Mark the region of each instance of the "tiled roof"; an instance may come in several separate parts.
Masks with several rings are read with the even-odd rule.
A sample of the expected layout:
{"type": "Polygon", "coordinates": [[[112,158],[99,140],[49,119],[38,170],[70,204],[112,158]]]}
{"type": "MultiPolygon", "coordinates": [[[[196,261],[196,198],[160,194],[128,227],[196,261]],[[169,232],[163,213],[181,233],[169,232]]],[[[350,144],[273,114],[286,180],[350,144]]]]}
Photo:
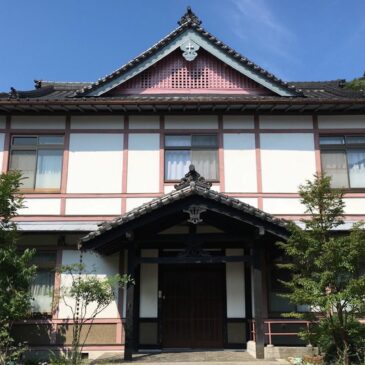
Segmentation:
{"type": "Polygon", "coordinates": [[[337,97],[344,98],[365,98],[365,91],[357,91],[352,89],[346,88],[346,80],[340,80],[327,81],[295,82],[289,82],[292,84],[306,96],[308,97],[329,98],[337,97]]]}
{"type": "MultiPolygon", "coordinates": [[[[146,101],[208,101],[223,100],[228,101],[257,100],[289,100],[293,97],[273,96],[261,96],[245,94],[185,94],[165,94],[161,95],[155,94],[142,94],[138,95],[124,95],[109,97],[102,96],[98,97],[88,97],[89,101],[96,100],[100,101],[105,100],[120,100],[141,102],[146,101]]],[[[91,85],[91,83],[81,82],[63,82],[41,81],[36,80],[36,89],[25,91],[14,90],[9,93],[0,93],[0,99],[10,99],[8,98],[18,99],[57,100],[84,99],[75,96],[76,91],[80,89],[80,85],[91,85]]],[[[319,81],[305,82],[307,81],[289,82],[304,94],[302,97],[295,97],[296,99],[309,98],[317,99],[321,100],[326,99],[365,99],[365,92],[351,89],[344,87],[344,80],[336,80],[332,81],[319,81]]]]}
{"type": "Polygon", "coordinates": [[[41,80],[34,80],[36,90],[37,89],[51,87],[55,90],[72,90],[76,91],[82,88],[92,84],[92,82],[60,82],[41,80]]]}
{"type": "Polygon", "coordinates": [[[212,200],[231,207],[255,217],[264,222],[272,223],[274,225],[283,229],[283,232],[286,232],[286,222],[248,204],[224,194],[220,193],[193,181],[190,181],[188,185],[180,189],[175,190],[140,206],[115,219],[100,224],[97,230],[90,233],[81,239],[81,246],[95,238],[117,227],[119,227],[125,224],[149,213],[172,203],[176,201],[181,200],[189,196],[197,195],[207,199],[212,200]]]}

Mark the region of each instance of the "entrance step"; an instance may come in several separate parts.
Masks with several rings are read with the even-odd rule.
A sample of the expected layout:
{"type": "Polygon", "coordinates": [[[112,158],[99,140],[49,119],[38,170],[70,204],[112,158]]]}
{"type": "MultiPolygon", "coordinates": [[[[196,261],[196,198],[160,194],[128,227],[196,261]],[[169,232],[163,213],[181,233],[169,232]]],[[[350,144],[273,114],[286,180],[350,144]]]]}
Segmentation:
{"type": "Polygon", "coordinates": [[[212,350],[210,351],[176,351],[169,352],[165,351],[159,352],[140,352],[133,355],[133,362],[124,362],[121,356],[102,356],[98,359],[94,360],[91,364],[101,364],[105,365],[110,364],[124,364],[147,365],[155,365],[160,364],[165,365],[169,364],[184,365],[207,365],[208,363],[218,365],[218,364],[237,365],[256,365],[260,364],[269,365],[284,365],[289,363],[284,360],[259,360],[255,359],[245,351],[241,350],[224,350],[216,351],[212,350]]]}

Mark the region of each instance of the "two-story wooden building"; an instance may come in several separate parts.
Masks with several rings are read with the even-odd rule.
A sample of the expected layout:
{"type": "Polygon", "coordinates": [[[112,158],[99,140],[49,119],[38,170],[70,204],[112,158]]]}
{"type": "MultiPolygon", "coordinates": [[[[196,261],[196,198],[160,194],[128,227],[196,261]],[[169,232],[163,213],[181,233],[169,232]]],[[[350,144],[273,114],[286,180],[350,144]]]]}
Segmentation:
{"type": "Polygon", "coordinates": [[[85,348],[86,352],[126,350],[127,357],[137,349],[200,348],[245,348],[251,338],[251,350],[259,357],[264,357],[264,345],[306,345],[293,335],[301,324],[280,319],[280,312],[296,309],[280,297],[275,260],[280,258],[274,242],[286,239],[288,234],[283,219],[298,221],[305,213],[298,197],[298,186],[317,172],[323,171],[332,176],[334,186],[346,187],[346,229],[365,216],[365,94],[344,88],[341,81],[315,82],[284,82],[235,51],[202,28],[200,20],[189,8],[176,29],[149,49],[115,71],[94,83],[36,81],[35,90],[0,93],[0,141],[2,170],[21,169],[25,178],[22,189],[26,206],[16,219],[22,234],[20,246],[38,248],[35,260],[39,268],[32,288],[34,317],[17,325],[17,336],[28,341],[33,350],[58,349],[70,343],[71,323],[68,308],[51,295],[67,282],[67,275],[54,275],[55,265],[79,262],[81,247],[83,262],[102,276],[128,272],[134,276],[136,284],[118,295],[118,299],[96,318],[85,348]],[[124,325],[130,330],[124,335],[124,325]]]}

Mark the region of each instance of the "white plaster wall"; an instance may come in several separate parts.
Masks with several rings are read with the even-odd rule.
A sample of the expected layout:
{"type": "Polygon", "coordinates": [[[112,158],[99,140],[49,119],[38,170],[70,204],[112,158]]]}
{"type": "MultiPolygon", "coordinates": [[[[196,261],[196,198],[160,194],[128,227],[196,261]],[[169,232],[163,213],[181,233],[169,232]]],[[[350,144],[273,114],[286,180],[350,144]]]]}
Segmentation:
{"type": "Polygon", "coordinates": [[[128,161],[127,191],[131,193],[158,192],[159,190],[160,164],[159,154],[160,144],[160,134],[148,133],[131,134],[129,134],[128,161]]]}
{"type": "MultiPolygon", "coordinates": [[[[233,262],[229,263],[226,263],[226,279],[227,301],[227,318],[246,318],[245,297],[244,267],[244,263],[240,262],[233,262]]],[[[226,256],[240,256],[244,254],[243,249],[226,249],[226,256]]]]}
{"type": "Polygon", "coordinates": [[[255,138],[254,134],[248,133],[243,134],[224,134],[224,164],[225,186],[225,192],[253,192],[257,191],[256,167],[255,144],[255,138]]]}
{"type": "Polygon", "coordinates": [[[345,214],[350,214],[365,215],[365,199],[363,198],[346,198],[344,199],[345,207],[345,214]]]}
{"type": "Polygon", "coordinates": [[[361,128],[365,128],[365,115],[328,115],[324,116],[318,116],[318,125],[320,129],[334,129],[361,128]]]}
{"type": "Polygon", "coordinates": [[[81,116],[71,116],[71,129],[122,129],[124,126],[124,117],[119,115],[117,116],[81,116]]]}
{"type": "Polygon", "coordinates": [[[165,185],[164,188],[164,192],[165,194],[169,193],[174,190],[175,190],[174,186],[172,185],[165,185]]]}
{"type": "MultiPolygon", "coordinates": [[[[96,275],[98,278],[102,279],[119,273],[119,253],[111,256],[101,256],[91,251],[87,251],[83,253],[83,263],[85,266],[85,271],[88,273],[83,276],[84,277],[88,275],[96,275]]],[[[117,304],[118,296],[118,289],[115,292],[116,297],[116,301],[114,301],[101,312],[96,318],[118,318],[118,308],[117,304]]],[[[67,265],[79,263],[79,251],[73,250],[64,250],[62,253],[62,265],[67,265]]],[[[59,309],[59,318],[62,319],[72,317],[71,311],[66,305],[64,300],[60,298],[59,309]]],[[[66,293],[68,288],[72,285],[72,280],[71,275],[63,273],[61,276],[61,293],[66,293]]],[[[75,301],[71,298],[66,296],[65,299],[69,305],[71,305],[74,309],[75,301]]],[[[95,303],[89,305],[88,315],[90,315],[95,308],[95,303]]]]}
{"type": "Polygon", "coordinates": [[[6,116],[1,115],[0,118],[0,128],[2,129],[6,127],[6,116]]]}
{"type": "Polygon", "coordinates": [[[132,129],[159,129],[160,125],[159,115],[154,115],[152,116],[129,116],[129,128],[132,129]]]}
{"type": "Polygon", "coordinates": [[[223,128],[226,129],[253,129],[254,127],[254,119],[253,115],[227,115],[223,116],[223,128]]]}
{"type": "Polygon", "coordinates": [[[114,134],[78,133],[72,133],[70,137],[69,162],[68,169],[67,192],[70,193],[117,193],[121,192],[122,180],[123,141],[123,134],[118,133],[114,134]]]}
{"type": "Polygon", "coordinates": [[[199,115],[193,116],[189,115],[183,116],[185,115],[178,115],[174,116],[165,116],[165,128],[168,129],[218,129],[218,116],[214,115],[205,116],[203,115],[199,115]]]}
{"type": "Polygon", "coordinates": [[[263,133],[260,135],[261,141],[262,183],[264,192],[297,192],[299,185],[304,183],[306,179],[311,179],[316,170],[315,163],[314,138],[312,133],[263,133]]]}
{"type": "Polygon", "coordinates": [[[3,155],[4,151],[5,135],[4,133],[0,133],[0,169],[3,163],[3,155]]]}
{"type": "Polygon", "coordinates": [[[211,187],[211,191],[212,190],[219,192],[220,192],[220,185],[213,184],[211,187]]]}
{"type": "Polygon", "coordinates": [[[66,201],[66,210],[65,208],[66,215],[121,215],[121,198],[67,198],[66,201]]]}
{"type": "Polygon", "coordinates": [[[44,129],[48,130],[53,129],[64,129],[65,125],[66,117],[64,116],[12,116],[11,123],[11,128],[16,129],[44,129]]]}
{"type": "MultiPolygon", "coordinates": [[[[158,264],[141,264],[140,273],[140,303],[139,316],[142,318],[158,318],[158,264]]],[[[141,257],[158,257],[158,250],[141,250],[141,257]]]]}
{"type": "Polygon", "coordinates": [[[288,115],[287,116],[281,115],[282,116],[276,115],[261,115],[260,118],[260,128],[265,129],[312,129],[313,125],[312,116],[288,115]]]}
{"type": "Polygon", "coordinates": [[[252,206],[256,208],[258,207],[258,199],[256,198],[236,198],[239,200],[252,206]]]}
{"type": "Polygon", "coordinates": [[[296,198],[263,198],[263,211],[273,214],[283,214],[287,215],[294,214],[305,214],[305,207],[300,203],[300,199],[296,198]]]}
{"type": "Polygon", "coordinates": [[[24,208],[18,210],[19,215],[60,215],[60,211],[61,199],[47,199],[44,198],[40,199],[24,199],[24,208]]]}
{"type": "Polygon", "coordinates": [[[129,211],[142,205],[143,204],[148,202],[154,199],[153,197],[147,197],[143,198],[130,198],[126,199],[126,211],[129,211]]]}

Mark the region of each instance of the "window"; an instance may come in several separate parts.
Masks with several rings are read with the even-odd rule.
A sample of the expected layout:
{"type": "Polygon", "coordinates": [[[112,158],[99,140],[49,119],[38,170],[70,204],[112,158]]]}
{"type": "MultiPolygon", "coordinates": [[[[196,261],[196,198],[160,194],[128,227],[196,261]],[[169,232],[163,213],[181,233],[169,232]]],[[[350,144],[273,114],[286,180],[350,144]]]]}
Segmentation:
{"type": "Polygon", "coordinates": [[[33,313],[45,313],[50,314],[52,311],[53,298],[54,290],[55,272],[56,262],[56,252],[37,252],[33,258],[31,263],[37,266],[37,271],[30,288],[32,297],[31,307],[33,313]]]}
{"type": "Polygon", "coordinates": [[[62,160],[63,153],[64,137],[60,135],[45,135],[41,136],[13,136],[11,146],[10,170],[20,170],[24,178],[22,181],[22,190],[37,191],[59,191],[61,182],[62,160]]]}
{"type": "Polygon", "coordinates": [[[322,171],[332,178],[332,186],[335,188],[347,188],[352,189],[361,188],[365,188],[365,136],[354,136],[326,136],[320,137],[321,159],[322,167],[322,171]]]}
{"type": "Polygon", "coordinates": [[[218,152],[217,148],[218,144],[216,135],[167,135],[165,138],[165,180],[179,180],[187,173],[190,164],[194,164],[197,172],[199,173],[208,180],[218,180],[218,152]]]}

